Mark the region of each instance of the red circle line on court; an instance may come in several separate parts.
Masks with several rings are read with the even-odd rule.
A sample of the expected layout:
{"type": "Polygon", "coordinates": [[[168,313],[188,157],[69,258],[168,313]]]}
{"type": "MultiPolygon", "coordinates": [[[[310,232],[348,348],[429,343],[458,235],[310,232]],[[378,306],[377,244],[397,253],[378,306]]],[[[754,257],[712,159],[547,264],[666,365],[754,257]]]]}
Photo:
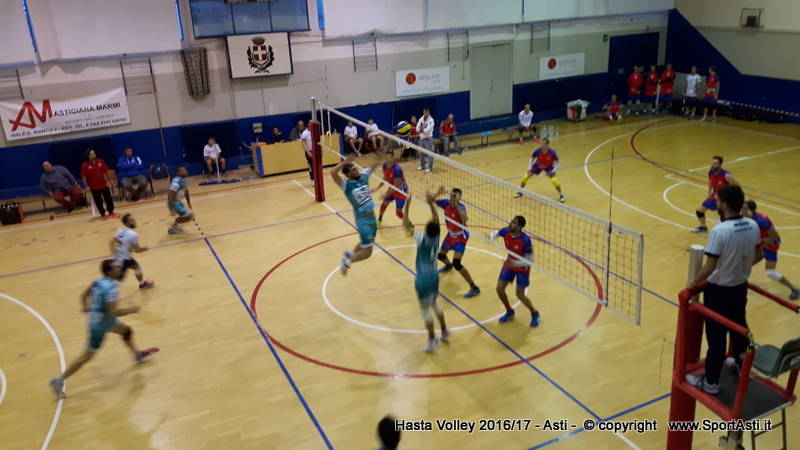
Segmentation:
{"type": "MultiPolygon", "coordinates": [[[[629,140],[629,144],[634,153],[644,161],[661,169],[679,177],[692,181],[704,181],[705,179],[701,177],[696,177],[690,176],[683,172],[672,168],[664,164],[646,157],[643,153],[640,152],[636,145],[636,139],[639,134],[652,126],[666,122],[666,120],[650,123],[641,127],[632,134],[629,140]]],[[[771,198],[766,198],[762,196],[750,194],[752,198],[769,200],[772,203],[789,209],[798,210],[797,206],[788,205],[775,201],[771,198]]]]}
{"type": "MultiPolygon", "coordinates": [[[[518,359],[514,361],[498,365],[464,371],[422,374],[412,373],[394,373],[371,371],[337,365],[316,359],[294,350],[281,342],[264,329],[265,333],[273,344],[290,354],[304,361],[327,368],[355,374],[380,377],[399,378],[433,378],[454,377],[484,373],[512,367],[547,355],[565,346],[575,340],[595,322],[603,306],[599,302],[585,324],[573,334],[554,346],[528,357],[524,360],[518,359]]],[[[267,271],[257,284],[251,296],[250,309],[258,321],[256,307],[258,294],[265,281],[281,266],[293,258],[307,251],[324,244],[346,237],[357,235],[356,231],[320,241],[295,252],[283,259],[267,271]]],[[[597,288],[599,300],[603,298],[602,284],[593,270],[583,261],[574,255],[568,255],[583,265],[592,277],[597,288]]]]}

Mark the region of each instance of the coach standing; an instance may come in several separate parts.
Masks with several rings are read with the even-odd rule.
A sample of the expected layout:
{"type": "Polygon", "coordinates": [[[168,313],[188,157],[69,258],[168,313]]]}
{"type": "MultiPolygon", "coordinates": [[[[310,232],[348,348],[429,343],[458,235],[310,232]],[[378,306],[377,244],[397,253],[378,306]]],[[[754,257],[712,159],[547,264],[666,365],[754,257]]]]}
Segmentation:
{"type": "MultiPolygon", "coordinates": [[[[747,280],[751,272],[751,267],[762,259],[758,225],[752,219],[742,217],[740,212],[744,201],[744,193],[739,185],[728,185],[719,189],[718,193],[720,214],[722,222],[713,228],[709,236],[705,252],[707,259],[694,279],[688,283],[687,288],[692,289],[704,281],[709,281],[704,291],[704,305],[714,311],[742,326],[746,327],[747,280]]],[[[717,394],[719,390],[719,381],[726,354],[726,336],[729,331],[726,327],[713,320],[706,320],[706,335],[708,346],[705,363],[705,380],[699,376],[687,375],[686,380],[710,394],[717,394]]],[[[730,331],[733,351],[736,362],[741,367],[741,356],[746,350],[749,344],[748,337],[730,331]]]]}
{"type": "MultiPolygon", "coordinates": [[[[423,114],[417,125],[416,129],[419,133],[419,145],[425,149],[432,152],[433,150],[433,136],[435,121],[430,115],[430,111],[428,107],[423,109],[423,114]]],[[[424,170],[427,172],[431,172],[433,167],[433,157],[424,153],[420,153],[420,165],[418,170],[424,170]]]]}

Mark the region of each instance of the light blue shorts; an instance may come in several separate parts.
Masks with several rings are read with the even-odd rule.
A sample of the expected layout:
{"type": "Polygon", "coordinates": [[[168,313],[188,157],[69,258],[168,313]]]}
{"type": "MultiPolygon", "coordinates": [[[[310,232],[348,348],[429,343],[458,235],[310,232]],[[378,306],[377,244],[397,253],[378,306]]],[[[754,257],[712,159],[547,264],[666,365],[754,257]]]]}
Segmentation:
{"type": "Polygon", "coordinates": [[[360,237],[360,246],[364,248],[373,247],[377,230],[377,222],[374,216],[369,217],[356,219],[356,227],[360,237]]]}

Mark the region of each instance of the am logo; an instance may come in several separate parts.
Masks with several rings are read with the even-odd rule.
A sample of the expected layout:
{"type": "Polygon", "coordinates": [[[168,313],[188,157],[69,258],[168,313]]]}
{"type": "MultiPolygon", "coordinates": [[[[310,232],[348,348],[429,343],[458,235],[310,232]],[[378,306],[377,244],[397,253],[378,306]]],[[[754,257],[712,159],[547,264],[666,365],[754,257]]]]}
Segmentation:
{"type": "Polygon", "coordinates": [[[33,103],[29,101],[24,102],[19,111],[15,120],[8,120],[12,125],[12,132],[17,130],[20,126],[23,127],[33,129],[37,127],[36,119],[38,119],[40,123],[44,123],[54,115],[49,100],[43,100],[42,103],[41,111],[37,109],[33,103]],[[23,118],[27,115],[28,122],[23,122],[23,118]]]}

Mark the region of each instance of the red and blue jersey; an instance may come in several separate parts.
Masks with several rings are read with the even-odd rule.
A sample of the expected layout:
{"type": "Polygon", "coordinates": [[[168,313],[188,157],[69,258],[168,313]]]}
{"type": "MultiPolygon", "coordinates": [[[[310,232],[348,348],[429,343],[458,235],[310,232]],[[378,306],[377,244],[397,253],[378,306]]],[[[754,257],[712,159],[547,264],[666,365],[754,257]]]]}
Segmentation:
{"type": "MultiPolygon", "coordinates": [[[[757,224],[759,228],[760,236],[761,240],[763,241],[769,237],[769,231],[773,230],[774,226],[769,217],[764,214],[756,212],[752,218],[757,224]]],[[[780,246],[780,241],[776,241],[768,246],[763,247],[763,250],[772,251],[778,251],[780,246]]]]}
{"type": "Polygon", "coordinates": [[[720,169],[716,172],[709,170],[708,175],[709,184],[712,190],[711,198],[716,198],[718,189],[729,184],[726,177],[730,172],[724,169],[720,169]]]}
{"type": "Polygon", "coordinates": [[[545,170],[549,169],[553,167],[555,163],[559,161],[556,151],[551,148],[545,151],[541,148],[537,148],[532,154],[530,163],[531,167],[538,165],[538,167],[545,170]]]}
{"type": "Polygon", "coordinates": [[[675,71],[671,69],[668,69],[663,71],[660,78],[661,82],[661,93],[665,95],[673,93],[673,84],[676,76],[675,71]]]}
{"type": "MultiPolygon", "coordinates": [[[[517,236],[513,236],[508,227],[505,227],[496,232],[496,235],[504,239],[505,246],[508,250],[529,260],[531,259],[533,251],[531,238],[526,233],[521,233],[517,236]]],[[[516,272],[526,272],[530,270],[528,262],[522,260],[516,256],[509,254],[504,264],[504,269],[516,272]]]]}
{"type": "MultiPolygon", "coordinates": [[[[455,238],[459,237],[465,239],[469,237],[468,233],[463,227],[456,225],[458,224],[465,225],[457,209],[452,204],[449,199],[436,200],[436,204],[443,209],[446,217],[450,219],[445,221],[448,232],[448,238],[455,238]],[[449,220],[456,222],[457,224],[453,223],[449,220]]],[[[459,203],[459,208],[461,212],[466,213],[466,208],[463,204],[459,203]]]]}
{"type": "Polygon", "coordinates": [[[713,75],[709,74],[707,78],[706,97],[714,97],[717,93],[719,86],[719,76],[715,74],[713,75]]]}
{"type": "Polygon", "coordinates": [[[408,187],[404,178],[404,173],[402,167],[395,163],[390,166],[384,162],[383,167],[384,180],[392,186],[396,186],[404,192],[408,192],[408,187]],[[400,184],[398,187],[396,182],[399,180],[400,184]]]}
{"type": "Polygon", "coordinates": [[[657,85],[659,80],[659,75],[656,71],[652,71],[647,74],[645,81],[645,96],[656,96],[657,85]]]}
{"type": "Polygon", "coordinates": [[[610,102],[605,105],[606,106],[609,113],[613,115],[617,115],[619,112],[622,106],[622,104],[618,102],[610,102]]]}

